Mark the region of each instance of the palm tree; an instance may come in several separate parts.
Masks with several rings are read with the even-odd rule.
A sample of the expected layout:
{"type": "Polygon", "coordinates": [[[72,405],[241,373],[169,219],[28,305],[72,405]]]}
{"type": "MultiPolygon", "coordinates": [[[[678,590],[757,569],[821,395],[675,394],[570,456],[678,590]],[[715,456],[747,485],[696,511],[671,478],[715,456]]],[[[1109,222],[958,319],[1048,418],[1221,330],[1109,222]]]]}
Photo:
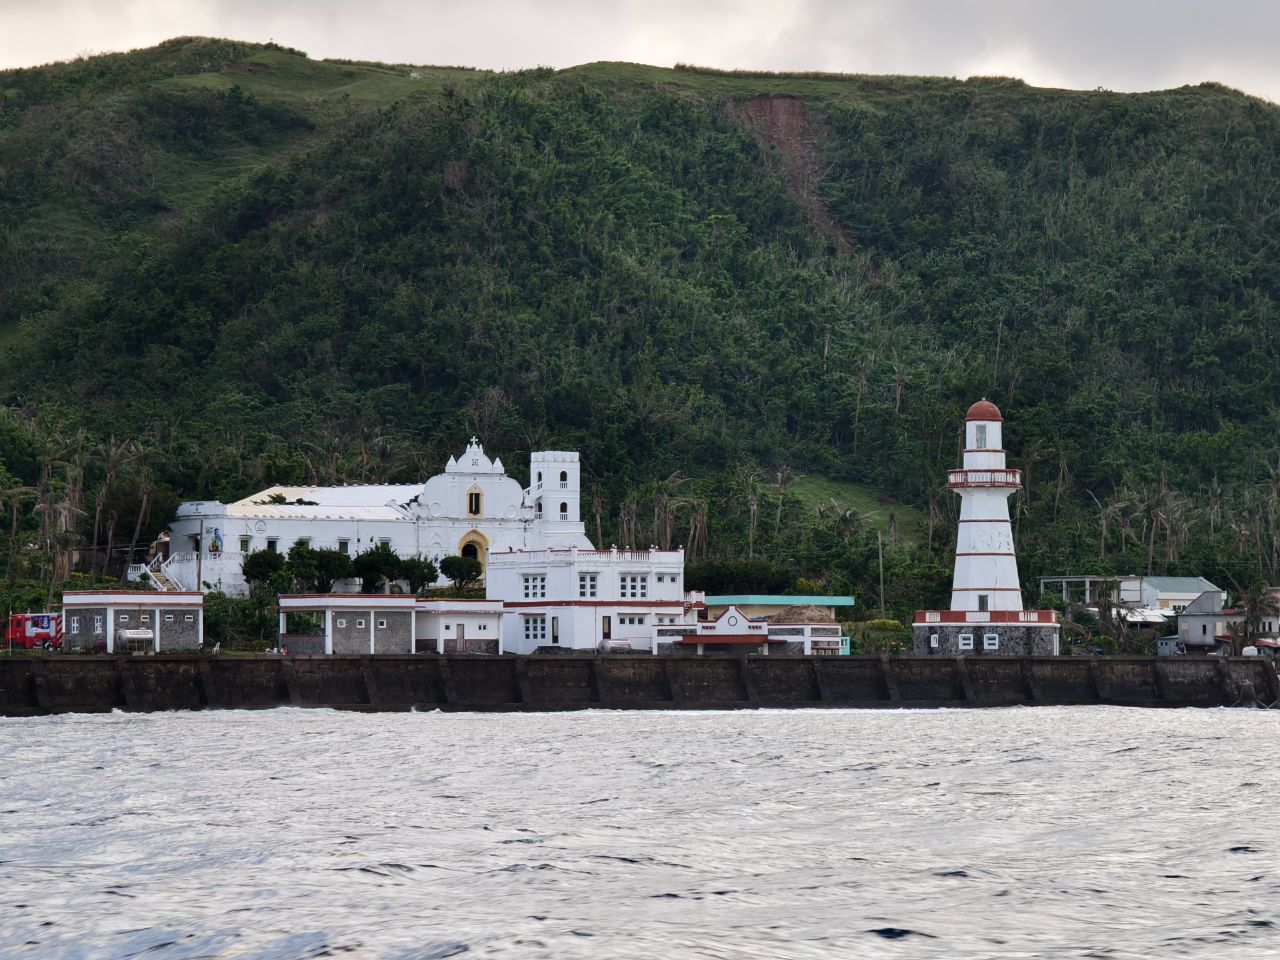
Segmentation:
{"type": "MultiPolygon", "coordinates": [[[[95,552],[99,545],[99,537],[104,508],[117,471],[129,465],[136,452],[136,442],[128,439],[117,441],[114,433],[108,440],[97,447],[97,452],[103,474],[103,477],[95,496],[95,507],[91,542],[95,552]]],[[[93,570],[97,572],[97,556],[94,557],[93,570]]],[[[106,554],[103,558],[104,569],[106,562],[106,554]]]]}
{"type": "Polygon", "coordinates": [[[21,511],[21,504],[37,492],[36,488],[22,485],[15,480],[4,489],[0,491],[0,500],[7,498],[10,503],[11,521],[9,539],[9,547],[6,558],[5,577],[6,582],[11,578],[14,559],[18,551],[19,516],[21,511]]]}
{"type": "Polygon", "coordinates": [[[749,516],[749,557],[754,557],[754,544],[759,502],[760,481],[761,477],[759,472],[754,466],[741,465],[737,470],[731,482],[731,495],[740,502],[745,503],[749,516]]]}
{"type": "Polygon", "coordinates": [[[1232,656],[1241,656],[1245,646],[1252,645],[1263,633],[1262,622],[1274,620],[1280,613],[1280,601],[1275,590],[1268,587],[1260,581],[1256,581],[1237,595],[1237,604],[1245,613],[1238,630],[1232,630],[1232,656]]]}

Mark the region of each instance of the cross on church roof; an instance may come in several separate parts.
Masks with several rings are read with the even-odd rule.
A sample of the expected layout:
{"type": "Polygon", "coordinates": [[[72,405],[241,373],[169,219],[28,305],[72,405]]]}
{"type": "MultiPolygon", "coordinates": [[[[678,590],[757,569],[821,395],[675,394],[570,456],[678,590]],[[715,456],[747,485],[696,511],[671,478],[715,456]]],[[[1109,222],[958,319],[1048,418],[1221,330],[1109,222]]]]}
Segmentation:
{"type": "Polygon", "coordinates": [[[478,444],[478,439],[474,434],[470,440],[470,444],[474,446],[478,444]]]}

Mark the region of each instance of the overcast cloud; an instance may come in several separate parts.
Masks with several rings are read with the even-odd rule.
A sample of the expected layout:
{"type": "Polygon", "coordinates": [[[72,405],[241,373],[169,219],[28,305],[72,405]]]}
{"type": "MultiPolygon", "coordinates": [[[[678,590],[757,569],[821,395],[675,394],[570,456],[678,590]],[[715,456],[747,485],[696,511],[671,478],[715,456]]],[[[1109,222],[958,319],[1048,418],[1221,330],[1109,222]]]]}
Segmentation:
{"type": "Polygon", "coordinates": [[[173,36],[197,34],[279,43],[303,49],[311,55],[421,64],[458,64],[505,69],[545,65],[561,67],[598,60],[625,60],[668,66],[678,61],[728,68],[946,75],[995,74],[1017,76],[1037,86],[1151,90],[1215,80],[1280,103],[1280,3],[1275,0],[1061,0],[543,0],[0,0],[0,66],[26,66],[97,52],[144,47],[173,36]]]}

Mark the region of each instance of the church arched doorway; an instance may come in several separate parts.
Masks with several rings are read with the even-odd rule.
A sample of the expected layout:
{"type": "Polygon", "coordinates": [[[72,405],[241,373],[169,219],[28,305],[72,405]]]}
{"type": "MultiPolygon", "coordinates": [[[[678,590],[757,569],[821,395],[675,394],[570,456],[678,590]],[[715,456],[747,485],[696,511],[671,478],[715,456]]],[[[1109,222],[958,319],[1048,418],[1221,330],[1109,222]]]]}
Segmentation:
{"type": "Polygon", "coordinates": [[[471,529],[461,537],[458,543],[458,552],[460,556],[472,558],[480,562],[482,570],[481,576],[484,577],[487,569],[487,555],[490,545],[488,540],[479,530],[471,529]]]}

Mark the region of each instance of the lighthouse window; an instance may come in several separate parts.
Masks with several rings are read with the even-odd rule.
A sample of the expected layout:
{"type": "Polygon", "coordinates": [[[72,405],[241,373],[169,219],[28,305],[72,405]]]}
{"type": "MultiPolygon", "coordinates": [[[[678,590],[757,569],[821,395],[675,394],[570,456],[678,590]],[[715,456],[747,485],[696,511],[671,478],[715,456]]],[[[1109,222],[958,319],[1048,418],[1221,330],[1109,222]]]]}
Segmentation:
{"type": "Polygon", "coordinates": [[[979,612],[988,612],[988,595],[978,595],[977,599],[978,609],[979,612]]]}
{"type": "Polygon", "coordinates": [[[975,447],[978,449],[986,449],[987,445],[987,424],[977,424],[975,427],[975,447]]]}
{"type": "Polygon", "coordinates": [[[998,634],[984,634],[984,650],[999,650],[999,639],[998,634]]]}
{"type": "Polygon", "coordinates": [[[974,636],[965,634],[967,635],[959,635],[958,640],[958,648],[961,650],[974,650],[974,636]]]}

